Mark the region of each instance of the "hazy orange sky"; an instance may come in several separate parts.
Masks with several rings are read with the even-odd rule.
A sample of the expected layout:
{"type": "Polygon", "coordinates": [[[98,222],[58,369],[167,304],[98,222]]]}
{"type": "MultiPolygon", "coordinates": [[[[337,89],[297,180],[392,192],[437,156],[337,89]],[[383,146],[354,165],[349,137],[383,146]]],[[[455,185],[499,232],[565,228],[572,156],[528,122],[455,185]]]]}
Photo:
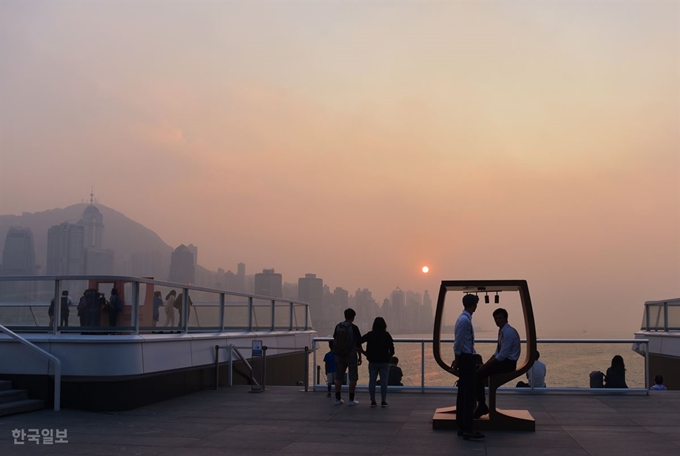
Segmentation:
{"type": "Polygon", "coordinates": [[[632,330],[640,324],[643,301],[680,296],[680,1],[367,2],[235,1],[0,1],[0,214],[61,208],[88,199],[91,184],[98,200],[157,232],[169,245],[196,244],[202,266],[235,270],[237,262],[246,262],[248,274],[273,266],[289,283],[312,271],[331,287],[370,288],[379,303],[396,287],[437,294],[440,280],[472,278],[523,278],[529,281],[539,323],[580,327],[616,325],[632,330]],[[424,263],[432,269],[426,277],[419,270],[424,263]]]}

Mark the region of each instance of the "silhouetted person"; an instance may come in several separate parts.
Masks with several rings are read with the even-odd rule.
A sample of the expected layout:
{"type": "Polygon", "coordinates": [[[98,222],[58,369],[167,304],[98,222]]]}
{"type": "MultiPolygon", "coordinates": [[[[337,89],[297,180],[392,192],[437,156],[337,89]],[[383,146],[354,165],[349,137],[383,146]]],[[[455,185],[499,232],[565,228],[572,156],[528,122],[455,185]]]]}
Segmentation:
{"type": "Polygon", "coordinates": [[[489,412],[486,402],[484,385],[487,378],[494,374],[514,371],[521,352],[520,339],[519,335],[515,329],[508,324],[508,314],[506,310],[502,308],[498,308],[493,313],[494,322],[499,327],[497,347],[495,352],[489,360],[477,369],[475,376],[476,388],[476,397],[478,405],[474,413],[474,419],[479,418],[489,412]]]}
{"type": "Polygon", "coordinates": [[[334,353],[336,357],[336,369],[335,389],[336,405],[342,405],[344,402],[341,397],[341,391],[343,379],[345,372],[348,372],[349,382],[349,400],[348,405],[353,406],[358,405],[358,401],[355,398],[355,391],[358,378],[358,367],[361,363],[361,355],[362,349],[360,344],[361,334],[358,327],[353,324],[356,314],[353,309],[349,308],[344,311],[344,321],[336,325],[333,338],[334,344],[334,353]]]}
{"type": "Polygon", "coordinates": [[[385,408],[389,405],[386,401],[388,382],[388,374],[390,367],[390,361],[394,353],[394,344],[393,339],[387,330],[387,326],[383,317],[376,317],[373,323],[372,330],[364,335],[360,340],[360,344],[367,343],[366,356],[369,362],[369,393],[371,401],[371,407],[378,406],[375,400],[376,382],[379,373],[380,376],[381,407],[385,408]]]}
{"type": "Polygon", "coordinates": [[[118,316],[121,312],[123,308],[123,301],[120,297],[116,288],[112,288],[110,297],[109,302],[109,326],[113,327],[117,326],[117,322],[118,316]]]}
{"type": "Polygon", "coordinates": [[[397,356],[393,356],[390,362],[388,377],[388,385],[393,386],[403,386],[402,380],[403,376],[402,369],[398,365],[399,360],[397,356]]]}
{"type": "Polygon", "coordinates": [[[332,340],[328,342],[329,347],[329,351],[325,355],[323,359],[327,385],[327,397],[331,398],[331,393],[332,387],[335,383],[335,379],[337,367],[336,366],[335,356],[333,352],[334,344],[332,340]]]}
{"type": "Polygon", "coordinates": [[[462,299],[464,310],[458,318],[455,325],[454,340],[454,351],[455,357],[451,367],[452,372],[459,376],[456,404],[456,420],[458,428],[458,435],[467,440],[475,440],[482,439],[486,436],[473,429],[473,414],[475,399],[475,368],[474,330],[472,323],[472,314],[476,311],[479,300],[478,295],[466,294],[462,299]]]}
{"type": "Polygon", "coordinates": [[[619,355],[615,355],[612,359],[611,366],[607,370],[604,383],[605,388],[628,388],[625,379],[625,366],[623,358],[619,355]]]}
{"type": "Polygon", "coordinates": [[[545,378],[547,370],[545,363],[539,360],[540,356],[540,352],[536,351],[536,356],[537,358],[532,367],[527,371],[526,375],[528,383],[527,382],[519,381],[516,386],[519,387],[529,387],[533,386],[542,388],[546,386],[545,382],[545,378]]]}
{"type": "Polygon", "coordinates": [[[160,317],[160,308],[163,307],[164,303],[161,292],[155,290],[153,300],[153,326],[156,327],[160,317]]]}
{"type": "Polygon", "coordinates": [[[174,303],[176,295],[176,290],[172,290],[165,296],[165,312],[166,318],[164,326],[169,326],[167,325],[174,326],[175,324],[175,312],[174,303]]]}
{"type": "Polygon", "coordinates": [[[650,390],[667,390],[667,388],[663,383],[664,380],[662,375],[656,375],[654,379],[655,383],[656,384],[651,387],[650,386],[650,390]]]}
{"type": "MultiPolygon", "coordinates": [[[[183,315],[182,309],[183,303],[183,293],[179,293],[175,299],[173,304],[175,308],[179,311],[179,325],[177,326],[183,327],[183,319],[182,321],[183,315]]],[[[187,295],[188,300],[187,319],[190,317],[191,308],[193,305],[190,295],[187,295]]]]}

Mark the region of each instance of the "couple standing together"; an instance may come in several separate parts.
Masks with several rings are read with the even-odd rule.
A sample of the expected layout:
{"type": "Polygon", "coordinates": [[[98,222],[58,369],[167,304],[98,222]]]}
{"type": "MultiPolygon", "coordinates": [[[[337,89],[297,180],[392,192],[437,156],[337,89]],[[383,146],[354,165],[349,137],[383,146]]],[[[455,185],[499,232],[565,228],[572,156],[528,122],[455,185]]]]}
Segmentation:
{"type": "Polygon", "coordinates": [[[499,327],[497,348],[492,357],[478,368],[475,360],[477,356],[474,347],[474,331],[472,323],[472,314],[476,311],[479,300],[478,295],[466,294],[462,299],[464,310],[457,320],[455,327],[454,351],[455,355],[451,368],[459,377],[456,407],[456,419],[458,427],[458,435],[467,440],[474,440],[483,439],[485,435],[473,430],[473,420],[481,417],[489,412],[486,402],[484,384],[486,379],[492,374],[515,371],[520,354],[520,340],[518,332],[508,324],[508,312],[500,307],[493,312],[494,323],[499,327]],[[478,405],[475,410],[475,399],[478,405]]]}
{"type": "Polygon", "coordinates": [[[381,407],[385,409],[388,405],[386,401],[390,361],[394,353],[394,342],[387,328],[384,318],[380,317],[375,318],[371,331],[362,337],[358,327],[353,324],[357,312],[350,308],[344,311],[345,320],[335,327],[333,338],[333,348],[336,364],[335,391],[336,405],[342,405],[341,390],[345,372],[348,371],[349,383],[349,401],[348,405],[353,406],[359,404],[355,397],[355,391],[358,378],[358,365],[361,365],[361,354],[365,354],[369,362],[369,393],[371,401],[371,407],[378,407],[375,398],[377,376],[380,375],[381,407]],[[367,343],[367,349],[363,350],[362,343],[367,343]]]}

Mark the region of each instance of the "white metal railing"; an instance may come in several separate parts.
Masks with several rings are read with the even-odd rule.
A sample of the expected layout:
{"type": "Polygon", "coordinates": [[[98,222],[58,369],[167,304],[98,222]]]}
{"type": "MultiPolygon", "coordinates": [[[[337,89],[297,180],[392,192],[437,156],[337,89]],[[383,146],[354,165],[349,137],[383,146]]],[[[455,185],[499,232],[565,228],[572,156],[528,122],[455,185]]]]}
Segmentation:
{"type": "Polygon", "coordinates": [[[13,339],[19,342],[40,355],[46,358],[54,364],[54,374],[55,378],[54,389],[54,411],[60,411],[61,387],[61,361],[53,355],[38,347],[24,338],[10,330],[4,326],[0,324],[0,332],[3,332],[13,339]]]}
{"type": "MultiPolygon", "coordinates": [[[[258,330],[286,330],[291,331],[312,329],[308,302],[234,291],[136,277],[79,275],[81,276],[0,276],[0,285],[9,282],[54,282],[54,287],[50,289],[49,296],[42,300],[30,299],[15,300],[2,293],[0,288],[0,308],[15,307],[26,307],[30,309],[34,324],[27,327],[6,322],[1,322],[15,330],[40,330],[57,334],[64,332],[81,332],[85,330],[91,333],[107,333],[111,331],[110,326],[60,326],[61,318],[60,296],[63,282],[75,283],[79,281],[86,282],[131,284],[128,294],[125,298],[125,305],[131,305],[130,326],[116,326],[116,331],[137,334],[142,330],[178,330],[182,333],[199,332],[222,332],[234,329],[251,331],[258,330]],[[140,289],[142,285],[175,289],[184,296],[179,316],[181,325],[168,327],[164,326],[140,326],[140,289]],[[196,321],[196,325],[191,325],[189,315],[191,306],[207,310],[218,306],[219,324],[202,326],[197,311],[193,312],[192,319],[196,321]],[[54,302],[52,326],[39,324],[39,320],[32,307],[49,307],[51,298],[54,302]],[[240,309],[247,313],[242,323],[232,326],[226,323],[228,310],[234,312],[240,309]],[[213,295],[215,302],[203,302],[189,303],[189,291],[194,297],[200,294],[213,295]],[[227,302],[226,297],[242,300],[239,302],[227,302]]],[[[31,294],[24,292],[24,297],[31,294]]],[[[73,308],[77,304],[74,299],[73,308]]]]}
{"type": "Polygon", "coordinates": [[[645,302],[643,321],[641,326],[641,330],[652,331],[675,331],[680,330],[680,298],[659,301],[649,301],[645,302]]]}
{"type": "MultiPolygon", "coordinates": [[[[604,388],[560,387],[536,388],[532,386],[527,388],[504,387],[498,389],[508,392],[539,394],[558,392],[588,392],[602,394],[643,393],[649,394],[650,380],[649,368],[648,339],[546,339],[537,339],[538,345],[559,344],[640,344],[645,346],[644,365],[644,380],[645,388],[628,388],[624,389],[604,388]]],[[[407,344],[420,344],[420,385],[389,386],[394,390],[418,391],[422,392],[431,391],[457,391],[457,386],[438,386],[426,384],[426,366],[425,345],[434,343],[432,338],[394,338],[395,345],[400,343],[407,344]]],[[[319,343],[325,343],[333,339],[328,337],[317,337],[312,340],[312,354],[313,392],[322,387],[326,388],[325,384],[316,381],[317,362],[316,352],[319,347],[319,343]]],[[[474,343],[491,344],[496,344],[498,339],[477,339],[474,343]]],[[[453,344],[454,339],[442,339],[441,342],[453,344]]],[[[357,389],[368,389],[367,385],[357,385],[357,389]]],[[[526,339],[522,339],[521,343],[526,343],[526,339]]],[[[432,368],[441,370],[438,366],[432,368]]]]}

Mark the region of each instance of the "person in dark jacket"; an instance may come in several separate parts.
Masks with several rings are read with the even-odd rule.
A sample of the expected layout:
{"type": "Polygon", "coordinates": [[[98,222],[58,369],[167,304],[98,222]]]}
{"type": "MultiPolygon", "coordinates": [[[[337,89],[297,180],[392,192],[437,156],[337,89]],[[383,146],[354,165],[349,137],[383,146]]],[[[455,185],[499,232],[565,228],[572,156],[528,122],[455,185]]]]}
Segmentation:
{"type": "Polygon", "coordinates": [[[376,317],[373,323],[372,330],[363,336],[360,341],[360,344],[367,343],[366,356],[369,362],[369,393],[371,401],[371,407],[376,407],[375,394],[377,377],[380,373],[381,407],[385,408],[389,405],[386,400],[390,362],[394,353],[394,345],[393,338],[387,330],[387,326],[383,317],[376,317]]]}
{"type": "Polygon", "coordinates": [[[615,355],[612,360],[611,365],[607,370],[605,377],[605,381],[604,388],[628,388],[625,379],[625,366],[623,358],[619,355],[615,355]]]}

